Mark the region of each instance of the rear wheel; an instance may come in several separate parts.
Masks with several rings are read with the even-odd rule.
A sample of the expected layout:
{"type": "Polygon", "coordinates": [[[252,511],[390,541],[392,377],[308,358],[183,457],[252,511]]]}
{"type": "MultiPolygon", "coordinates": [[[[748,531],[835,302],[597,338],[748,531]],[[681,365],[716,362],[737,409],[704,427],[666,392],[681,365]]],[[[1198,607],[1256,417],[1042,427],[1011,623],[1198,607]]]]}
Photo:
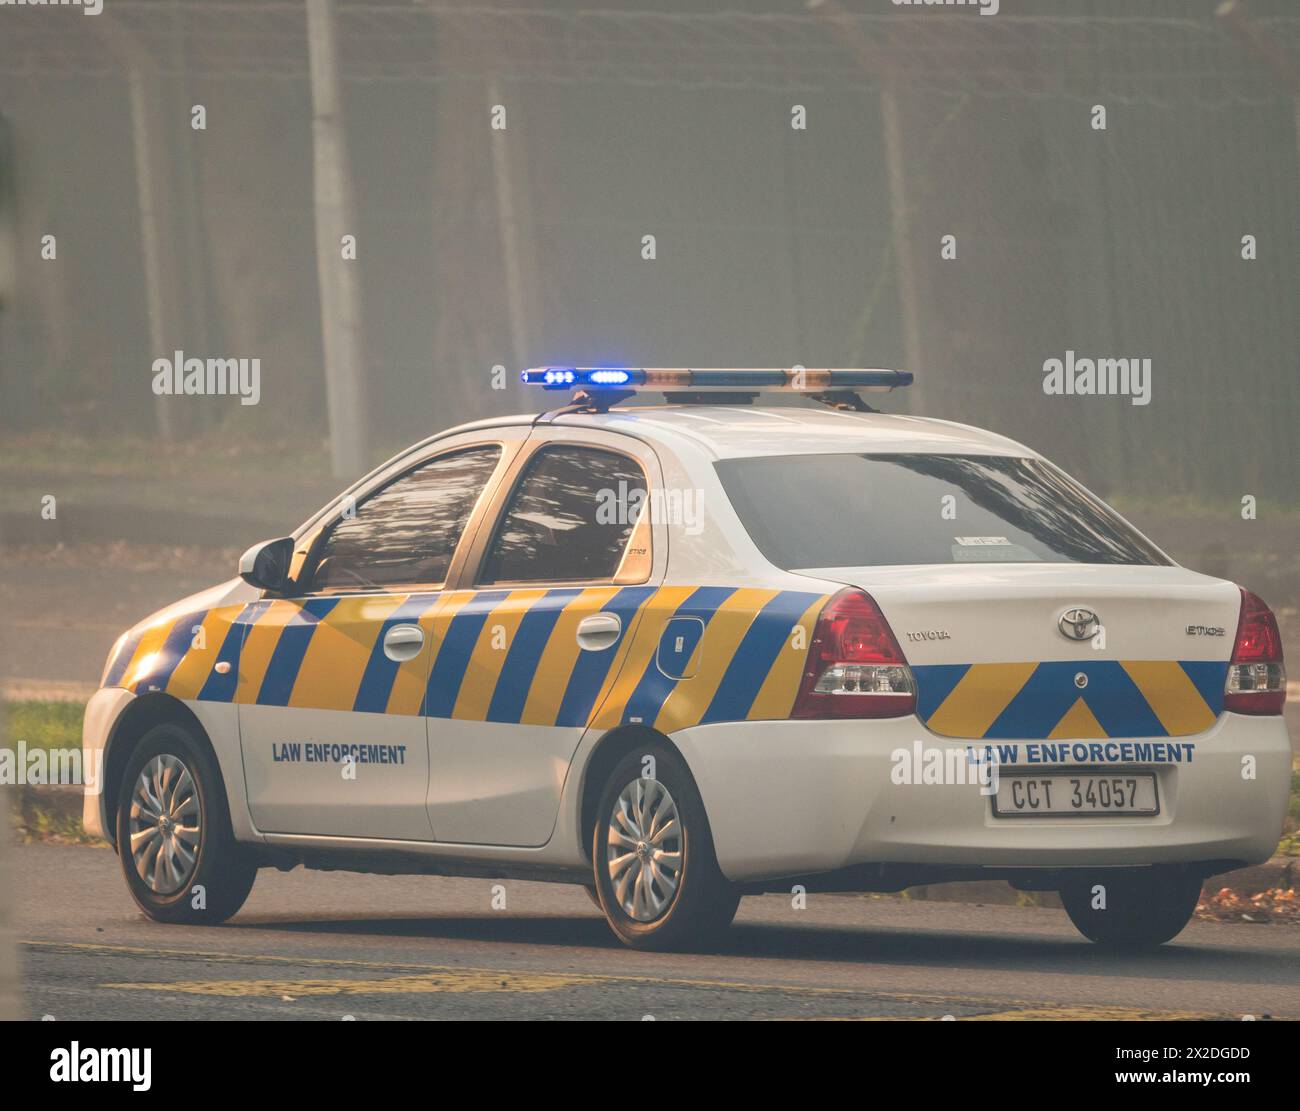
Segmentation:
{"type": "Polygon", "coordinates": [[[1137,950],[1156,947],[1170,940],[1182,931],[1194,914],[1202,884],[1199,875],[1172,868],[1147,868],[1128,871],[1101,871],[1069,878],[1060,889],[1062,902],[1073,924],[1087,939],[1107,948],[1119,950],[1137,950]]]}
{"type": "Polygon", "coordinates": [[[628,754],[612,771],[601,794],[593,840],[594,877],[601,907],[612,930],[628,946],[639,949],[668,949],[701,942],[721,932],[733,921],[740,896],[719,870],[702,801],[684,762],[668,745],[654,743],[628,754]]]}
{"type": "Polygon", "coordinates": [[[223,783],[209,750],[183,725],[165,722],[149,730],[139,742],[126,767],[119,792],[116,825],[118,853],[129,890],[141,910],[153,920],[172,923],[218,924],[237,912],[248,896],[256,875],[256,866],[246,850],[234,842],[223,783]]]}

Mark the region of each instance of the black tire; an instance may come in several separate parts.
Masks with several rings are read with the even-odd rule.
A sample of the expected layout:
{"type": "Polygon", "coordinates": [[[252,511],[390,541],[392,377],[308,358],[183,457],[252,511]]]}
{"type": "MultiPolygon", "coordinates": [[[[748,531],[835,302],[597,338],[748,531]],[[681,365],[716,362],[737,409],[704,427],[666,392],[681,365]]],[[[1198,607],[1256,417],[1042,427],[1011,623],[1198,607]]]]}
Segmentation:
{"type": "Polygon", "coordinates": [[[600,905],[613,932],[625,944],[634,949],[665,950],[700,944],[714,938],[731,924],[741,896],[719,870],[704,806],[690,773],[677,753],[664,742],[651,742],[627,754],[611,772],[600,795],[593,839],[593,871],[600,905]],[[649,781],[663,785],[675,803],[680,825],[680,867],[677,886],[655,919],[641,922],[626,912],[616,896],[608,865],[611,817],[622,790],[642,779],[645,756],[654,757],[654,777],[649,781]]]}
{"type": "Polygon", "coordinates": [[[245,902],[255,880],[257,867],[250,853],[234,841],[223,781],[210,751],[187,727],[177,723],[162,723],[149,730],[138,742],[126,766],[117,797],[116,834],[119,859],[131,894],[144,914],[155,921],[179,924],[219,924],[235,914],[245,902]],[[142,769],[160,757],[179,762],[191,776],[199,812],[198,841],[193,867],[176,873],[181,886],[171,891],[173,877],[163,876],[157,890],[143,879],[132,852],[133,794],[142,769]]]}
{"type": "Polygon", "coordinates": [[[1062,902],[1072,922],[1082,935],[1100,946],[1114,950],[1138,950],[1154,948],[1176,937],[1191,919],[1198,901],[1202,883],[1200,875],[1175,868],[1146,868],[1129,870],[1105,870],[1069,877],[1060,890],[1062,902]],[[1104,894],[1104,908],[1095,907],[1104,894]],[[1103,888],[1103,892],[1094,893],[1094,887],[1103,888]]]}

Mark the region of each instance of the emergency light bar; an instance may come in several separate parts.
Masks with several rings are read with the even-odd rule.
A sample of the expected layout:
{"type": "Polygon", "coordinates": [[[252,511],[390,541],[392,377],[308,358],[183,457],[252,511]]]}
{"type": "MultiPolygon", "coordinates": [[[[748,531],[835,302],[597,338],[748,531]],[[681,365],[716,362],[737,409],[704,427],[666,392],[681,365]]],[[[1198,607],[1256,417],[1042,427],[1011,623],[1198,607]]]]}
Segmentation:
{"type": "Polygon", "coordinates": [[[548,366],[523,370],[521,382],[551,390],[571,389],[672,392],[772,391],[814,394],[834,390],[859,390],[885,391],[912,384],[912,372],[889,369],[827,369],[779,368],[774,369],[569,367],[548,366]]]}

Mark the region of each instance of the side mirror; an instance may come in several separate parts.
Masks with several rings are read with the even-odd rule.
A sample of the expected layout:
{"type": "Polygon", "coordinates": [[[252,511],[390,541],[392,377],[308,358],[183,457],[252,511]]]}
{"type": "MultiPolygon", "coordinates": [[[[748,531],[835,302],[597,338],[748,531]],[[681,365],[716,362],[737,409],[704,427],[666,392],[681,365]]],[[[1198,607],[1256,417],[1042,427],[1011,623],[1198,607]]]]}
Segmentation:
{"type": "Polygon", "coordinates": [[[241,556],[239,563],[239,574],[248,583],[263,590],[282,591],[289,584],[289,572],[294,546],[293,537],[283,537],[256,543],[241,556]]]}

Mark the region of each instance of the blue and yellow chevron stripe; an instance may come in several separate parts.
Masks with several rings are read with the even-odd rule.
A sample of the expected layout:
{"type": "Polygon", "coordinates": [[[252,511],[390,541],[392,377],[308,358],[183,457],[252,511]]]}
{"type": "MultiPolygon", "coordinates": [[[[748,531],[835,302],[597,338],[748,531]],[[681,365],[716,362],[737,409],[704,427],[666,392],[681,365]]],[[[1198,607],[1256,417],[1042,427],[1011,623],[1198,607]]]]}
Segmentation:
{"type": "Polygon", "coordinates": [[[468,591],[261,601],[188,614],[138,631],[121,644],[106,670],[105,685],[193,700],[567,727],[641,722],[667,732],[706,722],[786,718],[793,706],[817,615],[828,596],[809,592],[673,585],[468,591]],[[399,664],[383,653],[383,636],[397,623],[419,624],[432,647],[429,653],[399,664]],[[615,643],[602,651],[582,651],[576,637],[579,622],[598,611],[618,614],[624,629],[615,643]]]}
{"type": "MultiPolygon", "coordinates": [[[[262,601],[189,614],[137,631],[120,645],[106,671],[105,685],[165,692],[181,699],[565,727],[642,723],[667,733],[703,723],[788,718],[802,675],[815,623],[827,594],[736,587],[671,585],[466,591],[262,601]],[[397,623],[419,624],[432,646],[430,653],[399,664],[382,650],[383,635],[397,623]],[[603,651],[580,651],[575,635],[581,619],[598,612],[618,613],[624,632],[603,651]]],[[[1184,736],[1207,730],[1222,712],[1226,662],[1110,660],[913,665],[918,688],[917,713],[932,732],[949,737],[1017,740],[1184,736]]]]}
{"type": "Polygon", "coordinates": [[[1097,739],[1115,737],[1185,736],[1207,730],[1222,712],[1227,663],[1191,661],[1069,661],[1059,662],[913,666],[918,690],[918,713],[931,731],[949,737],[1000,739],[1097,739]]]}

